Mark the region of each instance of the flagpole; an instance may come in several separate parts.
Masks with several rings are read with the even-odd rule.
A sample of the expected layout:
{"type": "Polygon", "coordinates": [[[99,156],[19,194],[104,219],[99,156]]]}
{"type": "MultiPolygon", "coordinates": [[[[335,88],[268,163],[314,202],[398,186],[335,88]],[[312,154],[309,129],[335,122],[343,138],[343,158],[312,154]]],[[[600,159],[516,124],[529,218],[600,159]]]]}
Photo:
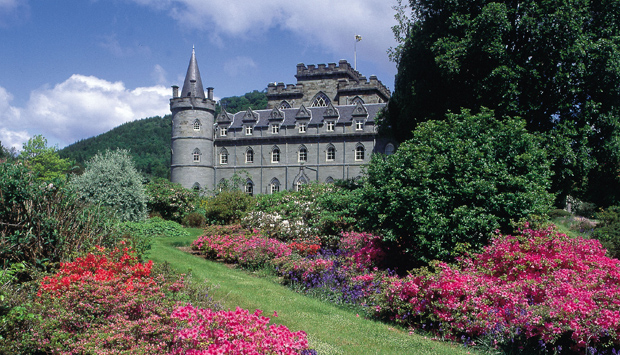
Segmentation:
{"type": "Polygon", "coordinates": [[[362,36],[360,35],[355,35],[354,50],[354,69],[357,70],[357,59],[356,48],[357,42],[361,41],[362,40],[362,36]]]}

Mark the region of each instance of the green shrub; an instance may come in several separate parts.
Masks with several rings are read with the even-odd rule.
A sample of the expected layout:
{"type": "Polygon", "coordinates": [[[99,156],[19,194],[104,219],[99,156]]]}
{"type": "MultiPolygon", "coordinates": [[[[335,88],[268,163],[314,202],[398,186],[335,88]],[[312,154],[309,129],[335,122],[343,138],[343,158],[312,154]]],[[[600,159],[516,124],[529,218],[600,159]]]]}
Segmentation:
{"type": "Polygon", "coordinates": [[[461,114],[448,114],[445,121],[431,121],[420,124],[413,133],[414,138],[401,144],[397,152],[389,157],[375,155],[367,168],[367,179],[362,192],[361,206],[363,211],[360,215],[367,230],[383,232],[386,240],[401,248],[416,262],[424,264],[434,259],[451,260],[451,250],[459,243],[468,243],[475,249],[485,245],[494,229],[511,233],[511,220],[517,221],[532,215],[545,215],[553,202],[554,196],[548,192],[551,176],[550,163],[537,137],[527,132],[523,120],[507,117],[496,119],[492,111],[486,110],[477,115],[472,115],[466,110],[461,114]]]}
{"type": "Polygon", "coordinates": [[[620,258],[620,206],[613,206],[599,212],[596,215],[598,223],[593,232],[592,236],[600,241],[604,248],[606,248],[609,256],[615,258],[620,258]]]}
{"type": "Polygon", "coordinates": [[[143,184],[143,178],[137,170],[128,151],[119,149],[95,155],[87,164],[86,169],[82,175],[74,177],[70,182],[71,186],[82,199],[93,204],[104,206],[110,210],[119,221],[137,221],[145,219],[147,214],[147,198],[143,184]]]}
{"type": "Polygon", "coordinates": [[[151,181],[146,185],[147,203],[147,207],[152,215],[158,215],[165,219],[181,222],[186,215],[194,210],[199,198],[196,192],[185,188],[179,184],[170,182],[166,179],[158,178],[151,181]]]}
{"type": "Polygon", "coordinates": [[[254,201],[255,198],[239,190],[233,189],[235,190],[224,190],[212,197],[205,198],[201,203],[201,208],[205,210],[205,215],[207,223],[214,224],[228,224],[239,223],[246,213],[254,201]]]}
{"type": "Polygon", "coordinates": [[[187,226],[188,227],[197,228],[204,227],[206,223],[205,211],[203,210],[199,210],[201,211],[192,212],[186,215],[183,219],[183,225],[187,226]]]}
{"type": "Polygon", "coordinates": [[[137,222],[123,222],[118,224],[115,228],[120,237],[129,241],[140,258],[143,256],[146,251],[150,250],[152,244],[153,238],[162,237],[173,237],[188,236],[189,234],[181,225],[173,221],[168,221],[158,217],[154,217],[143,221],[137,222]]]}
{"type": "Polygon", "coordinates": [[[72,255],[86,250],[95,245],[113,245],[116,240],[109,234],[110,224],[107,214],[99,208],[86,205],[64,186],[64,180],[56,180],[51,183],[44,183],[37,180],[34,174],[21,164],[1,163],[0,168],[0,263],[24,262],[34,265],[42,266],[46,263],[52,263],[64,260],[72,255]]]}

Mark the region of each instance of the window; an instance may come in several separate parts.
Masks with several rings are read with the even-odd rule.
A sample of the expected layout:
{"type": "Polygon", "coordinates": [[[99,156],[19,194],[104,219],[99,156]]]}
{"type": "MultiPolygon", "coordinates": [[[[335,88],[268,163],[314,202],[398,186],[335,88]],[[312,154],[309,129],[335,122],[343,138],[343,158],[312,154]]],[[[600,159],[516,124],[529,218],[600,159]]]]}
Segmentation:
{"type": "Polygon", "coordinates": [[[291,105],[285,100],[280,103],[279,109],[286,109],[291,108],[291,105]]]}
{"type": "Polygon", "coordinates": [[[356,123],[356,130],[363,130],[363,124],[364,124],[362,120],[356,120],[355,125],[356,123]]]}
{"type": "Polygon", "coordinates": [[[194,131],[200,131],[200,122],[199,120],[195,120],[193,124],[193,127],[194,131]]]}
{"type": "Polygon", "coordinates": [[[299,133],[306,133],[307,129],[307,124],[305,123],[299,123],[298,127],[299,131],[299,133]]]}
{"type": "Polygon", "coordinates": [[[227,127],[222,126],[221,128],[220,126],[220,136],[225,137],[223,136],[227,136],[227,127]]]}
{"type": "Polygon", "coordinates": [[[326,124],[326,131],[331,132],[333,132],[335,128],[335,122],[333,121],[327,121],[326,124]]]}
{"type": "Polygon", "coordinates": [[[201,154],[199,149],[195,149],[193,152],[193,161],[196,162],[200,162],[200,156],[201,154]]]}
{"type": "Polygon", "coordinates": [[[303,185],[307,183],[304,178],[300,178],[295,184],[295,190],[300,192],[303,187],[303,185]]]}
{"type": "Polygon", "coordinates": [[[355,97],[355,98],[351,100],[351,105],[357,105],[359,103],[364,104],[364,100],[362,99],[358,96],[355,97]]]}
{"type": "Polygon", "coordinates": [[[246,163],[253,163],[254,161],[254,153],[252,149],[251,148],[246,151],[246,163]]]}
{"type": "Polygon", "coordinates": [[[279,132],[279,124],[271,124],[271,133],[274,134],[278,134],[279,132]]]}
{"type": "Polygon", "coordinates": [[[253,133],[253,127],[251,126],[246,126],[245,129],[245,135],[252,135],[253,133]]]}
{"type": "Polygon", "coordinates": [[[272,151],[271,156],[272,160],[271,158],[272,163],[276,163],[280,162],[280,151],[278,148],[274,148],[272,151]]]}
{"type": "Polygon", "coordinates": [[[298,162],[307,162],[308,154],[307,150],[305,147],[301,147],[298,152],[298,162]]]}
{"type": "Polygon", "coordinates": [[[364,159],[365,154],[365,150],[363,145],[358,145],[355,150],[355,160],[358,161],[363,161],[364,159]]]}
{"type": "Polygon", "coordinates": [[[195,182],[192,187],[193,190],[197,192],[200,191],[200,184],[197,182],[195,182]]]}
{"type": "Polygon", "coordinates": [[[335,159],[335,147],[331,146],[330,145],[327,149],[326,154],[326,161],[334,161],[335,159]]]}
{"type": "Polygon", "coordinates": [[[280,185],[279,180],[274,178],[271,182],[270,185],[270,192],[271,194],[279,192],[280,188],[280,185]]]}
{"type": "Polygon", "coordinates": [[[389,143],[388,143],[385,148],[385,152],[384,150],[385,155],[392,155],[394,152],[395,148],[393,144],[389,143]]]}
{"type": "Polygon", "coordinates": [[[323,92],[318,92],[320,93],[316,94],[312,102],[311,107],[324,107],[328,106],[331,101],[323,92]]]}
{"type": "Polygon", "coordinates": [[[250,180],[249,179],[246,183],[245,188],[245,193],[249,195],[253,195],[253,182],[250,180]]]}
{"type": "Polygon", "coordinates": [[[334,179],[330,176],[326,178],[325,183],[329,184],[333,184],[334,183],[334,179]]]}
{"type": "Polygon", "coordinates": [[[220,164],[225,165],[223,164],[228,164],[228,153],[226,149],[223,149],[220,153],[220,164]]]}

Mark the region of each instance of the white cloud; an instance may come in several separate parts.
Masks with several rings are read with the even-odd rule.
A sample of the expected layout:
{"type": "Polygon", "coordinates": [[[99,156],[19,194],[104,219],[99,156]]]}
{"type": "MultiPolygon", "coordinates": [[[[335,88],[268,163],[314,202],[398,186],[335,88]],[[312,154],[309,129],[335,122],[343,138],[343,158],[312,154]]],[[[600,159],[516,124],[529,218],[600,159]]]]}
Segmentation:
{"type": "Polygon", "coordinates": [[[158,85],[165,85],[168,83],[167,78],[167,72],[161,65],[157,64],[154,67],[152,73],[151,71],[151,76],[155,81],[158,85]]]}
{"type": "Polygon", "coordinates": [[[180,25],[207,31],[214,42],[219,43],[221,36],[230,36],[240,38],[252,38],[263,34],[269,29],[281,29],[293,33],[310,46],[317,46],[325,48],[333,52],[341,58],[350,57],[354,43],[354,35],[358,34],[363,36],[362,42],[358,44],[358,53],[375,62],[388,64],[386,50],[396,44],[391,28],[395,23],[393,6],[397,1],[357,0],[316,0],[311,3],[302,1],[276,0],[249,1],[245,0],[212,1],[196,0],[132,0],[140,4],[160,10],[166,9],[180,25]]]}
{"type": "Polygon", "coordinates": [[[27,0],[0,0],[0,27],[9,27],[11,24],[24,22],[29,17],[29,13],[30,9],[27,0]]]}
{"type": "Polygon", "coordinates": [[[10,105],[11,95],[0,86],[0,138],[4,146],[15,146],[21,149],[21,144],[34,134],[43,134],[50,142],[57,143],[62,147],[78,140],[104,133],[121,124],[133,120],[165,114],[169,113],[168,100],[171,94],[165,86],[141,87],[131,90],[126,88],[122,82],[111,82],[91,76],[74,74],[69,79],[52,87],[44,87],[33,91],[25,108],[17,108],[10,105]]]}
{"type": "Polygon", "coordinates": [[[238,56],[231,60],[230,60],[224,64],[224,71],[231,76],[234,77],[248,73],[252,69],[257,67],[256,63],[250,57],[242,56],[238,56]]]}

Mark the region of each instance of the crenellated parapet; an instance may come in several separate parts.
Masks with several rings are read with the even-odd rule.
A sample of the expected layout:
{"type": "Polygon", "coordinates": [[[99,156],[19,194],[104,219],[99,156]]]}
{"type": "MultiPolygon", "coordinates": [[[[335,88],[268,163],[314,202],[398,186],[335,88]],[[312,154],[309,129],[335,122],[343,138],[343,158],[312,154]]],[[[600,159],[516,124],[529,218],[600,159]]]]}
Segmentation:
{"type": "Polygon", "coordinates": [[[344,79],[340,79],[338,82],[338,92],[340,96],[351,96],[360,95],[364,93],[369,93],[373,92],[380,96],[386,103],[391,95],[390,91],[375,75],[371,75],[368,81],[365,76],[361,76],[358,82],[344,79]]]}
{"type": "Polygon", "coordinates": [[[307,66],[301,62],[297,66],[297,73],[295,76],[298,82],[308,80],[313,80],[331,78],[347,78],[351,80],[358,81],[362,79],[362,75],[356,70],[345,60],[340,60],[338,64],[333,63],[313,65],[313,64],[307,66]]]}

